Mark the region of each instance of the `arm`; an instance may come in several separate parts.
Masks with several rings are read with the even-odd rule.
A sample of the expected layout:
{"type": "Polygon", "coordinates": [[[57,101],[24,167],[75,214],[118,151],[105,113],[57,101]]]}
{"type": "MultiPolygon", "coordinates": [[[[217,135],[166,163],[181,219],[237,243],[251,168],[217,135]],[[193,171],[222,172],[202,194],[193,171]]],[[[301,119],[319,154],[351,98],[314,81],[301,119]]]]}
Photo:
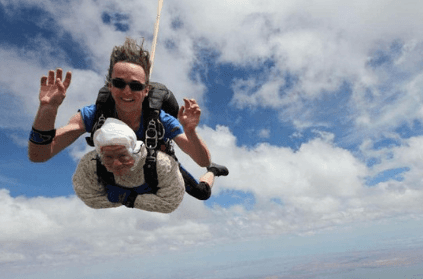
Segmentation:
{"type": "Polygon", "coordinates": [[[175,143],[187,154],[201,167],[206,167],[210,166],[211,162],[211,158],[210,153],[205,143],[199,137],[195,131],[191,132],[186,132],[181,134],[174,138],[175,143]]]}
{"type": "MultiPolygon", "coordinates": [[[[54,129],[57,112],[66,95],[66,91],[70,84],[71,78],[71,72],[67,73],[65,81],[62,83],[62,70],[57,68],[56,81],[54,78],[54,71],[49,71],[48,79],[45,75],[41,79],[41,85],[39,97],[40,101],[40,105],[34,121],[33,127],[38,130],[43,131],[48,131],[54,129]]],[[[84,124],[80,113],[77,113],[72,117],[67,125],[58,129],[52,143],[45,145],[40,145],[29,142],[28,147],[28,153],[29,159],[33,162],[45,162],[75,141],[77,138],[85,132],[84,124]]]]}
{"type": "Polygon", "coordinates": [[[28,149],[28,153],[29,159],[33,162],[44,162],[48,160],[70,145],[84,133],[85,133],[85,128],[80,111],[70,119],[68,124],[58,129],[57,129],[55,138],[54,138],[52,143],[47,145],[39,145],[29,142],[28,149]]]}
{"type": "Polygon", "coordinates": [[[211,163],[211,158],[210,153],[205,143],[199,137],[195,130],[199,123],[200,119],[201,111],[198,105],[195,100],[191,99],[191,100],[184,99],[186,105],[181,107],[178,114],[178,118],[183,127],[185,132],[179,135],[174,138],[175,143],[199,165],[202,167],[208,167],[211,163]]]}
{"type": "Polygon", "coordinates": [[[111,203],[108,199],[106,189],[102,185],[98,183],[96,171],[96,160],[91,160],[96,157],[95,151],[91,151],[85,155],[80,161],[74,174],[72,179],[73,181],[73,185],[76,195],[88,206],[92,208],[98,209],[105,208],[110,208],[122,206],[122,204],[118,203],[111,203]]]}
{"type": "Polygon", "coordinates": [[[171,213],[177,208],[182,201],[185,191],[184,181],[178,167],[178,163],[171,157],[161,152],[157,152],[157,163],[158,187],[159,189],[156,194],[148,194],[138,195],[134,203],[134,207],[142,210],[165,213],[171,213]]]}

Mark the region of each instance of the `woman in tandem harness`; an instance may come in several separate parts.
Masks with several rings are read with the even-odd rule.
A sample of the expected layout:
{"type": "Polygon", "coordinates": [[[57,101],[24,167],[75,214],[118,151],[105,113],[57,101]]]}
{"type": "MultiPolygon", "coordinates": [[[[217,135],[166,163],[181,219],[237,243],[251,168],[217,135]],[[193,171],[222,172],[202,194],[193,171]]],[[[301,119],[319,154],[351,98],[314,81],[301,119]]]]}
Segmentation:
{"type": "Polygon", "coordinates": [[[185,191],[184,182],[177,163],[172,157],[162,152],[157,152],[157,174],[158,182],[157,187],[151,187],[145,183],[143,168],[146,159],[147,151],[143,141],[138,141],[134,131],[121,121],[113,118],[108,118],[102,127],[95,132],[93,138],[95,149],[83,156],[78,165],[73,178],[74,190],[78,197],[88,206],[97,209],[118,207],[124,205],[131,208],[164,213],[169,213],[175,210],[182,201],[185,191]],[[99,172],[100,168],[105,169],[100,176],[99,172]]]}

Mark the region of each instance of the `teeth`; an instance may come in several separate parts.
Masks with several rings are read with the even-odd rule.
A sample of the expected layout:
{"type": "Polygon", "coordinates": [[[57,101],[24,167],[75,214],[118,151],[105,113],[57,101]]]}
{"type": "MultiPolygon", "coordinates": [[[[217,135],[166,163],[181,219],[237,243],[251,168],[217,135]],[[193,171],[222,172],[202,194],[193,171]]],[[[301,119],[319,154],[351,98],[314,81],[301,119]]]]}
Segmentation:
{"type": "Polygon", "coordinates": [[[130,102],[134,100],[132,99],[127,99],[123,98],[121,99],[127,102],[130,102]]]}

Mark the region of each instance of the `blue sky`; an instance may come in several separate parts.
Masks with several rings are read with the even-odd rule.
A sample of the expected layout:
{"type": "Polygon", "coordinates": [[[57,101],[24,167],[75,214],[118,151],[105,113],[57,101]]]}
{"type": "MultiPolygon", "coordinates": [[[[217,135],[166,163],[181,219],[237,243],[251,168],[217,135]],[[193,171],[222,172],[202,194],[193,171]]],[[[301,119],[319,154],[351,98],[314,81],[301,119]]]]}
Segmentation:
{"type": "MultiPolygon", "coordinates": [[[[216,180],[211,198],[204,203],[187,195],[179,208],[170,215],[129,210],[125,208],[98,210],[89,209],[74,195],[71,178],[79,159],[89,150],[83,137],[47,163],[33,164],[27,158],[27,139],[38,105],[39,80],[48,70],[60,67],[73,73],[72,83],[56,120],[56,127],[63,126],[80,107],[94,103],[99,88],[103,85],[111,50],[128,36],[141,40],[150,48],[157,8],[156,1],[96,1],[92,0],[62,1],[0,0],[0,58],[0,107],[4,114],[0,121],[0,270],[9,278],[84,278],[341,278],[413,278],[423,273],[422,240],[423,97],[423,40],[421,12],[422,4],[409,1],[383,3],[363,1],[243,1],[235,3],[224,1],[192,1],[164,2],[152,79],[166,84],[174,93],[180,103],[184,97],[195,98],[202,108],[202,119],[197,131],[207,143],[214,161],[228,166],[231,175],[216,180]]],[[[178,158],[198,178],[204,171],[178,149],[178,158]]]]}

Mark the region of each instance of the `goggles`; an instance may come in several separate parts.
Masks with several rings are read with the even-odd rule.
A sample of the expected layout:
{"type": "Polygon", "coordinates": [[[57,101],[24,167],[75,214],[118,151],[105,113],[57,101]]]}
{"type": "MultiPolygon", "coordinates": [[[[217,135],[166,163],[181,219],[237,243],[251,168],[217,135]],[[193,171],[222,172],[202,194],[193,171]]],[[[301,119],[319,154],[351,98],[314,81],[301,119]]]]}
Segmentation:
{"type": "Polygon", "coordinates": [[[132,91],[141,91],[145,89],[148,86],[139,82],[135,81],[128,82],[128,83],[121,79],[117,78],[114,79],[112,79],[112,85],[117,88],[120,89],[124,89],[128,84],[132,91]]]}
{"type": "Polygon", "coordinates": [[[129,155],[122,155],[114,156],[107,155],[103,156],[102,160],[105,165],[109,166],[113,165],[113,163],[115,162],[116,158],[120,163],[125,164],[131,163],[132,160],[133,162],[133,157],[129,155]]]}
{"type": "Polygon", "coordinates": [[[105,165],[110,166],[116,161],[114,160],[118,160],[120,163],[125,164],[131,163],[134,159],[129,153],[127,149],[123,146],[119,148],[115,148],[117,147],[111,149],[107,148],[107,149],[102,148],[102,161],[105,165]]]}

